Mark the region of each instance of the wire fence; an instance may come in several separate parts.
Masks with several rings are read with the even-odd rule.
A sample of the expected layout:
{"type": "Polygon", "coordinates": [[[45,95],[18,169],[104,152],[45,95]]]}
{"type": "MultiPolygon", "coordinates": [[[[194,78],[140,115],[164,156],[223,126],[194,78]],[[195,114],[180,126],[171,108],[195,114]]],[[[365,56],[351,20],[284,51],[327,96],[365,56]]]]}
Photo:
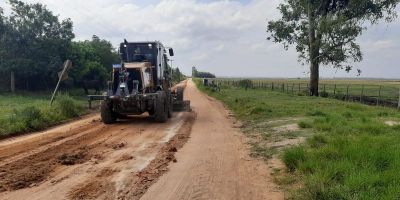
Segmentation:
{"type": "MultiPolygon", "coordinates": [[[[384,85],[362,84],[319,84],[319,89],[320,97],[333,98],[345,101],[359,102],[364,104],[380,106],[395,107],[400,108],[400,87],[393,85],[384,85]]],[[[233,80],[215,79],[217,84],[222,87],[238,87],[248,89],[262,89],[282,92],[295,95],[309,95],[309,84],[307,83],[284,82],[260,81],[244,79],[242,80],[233,80]]]]}

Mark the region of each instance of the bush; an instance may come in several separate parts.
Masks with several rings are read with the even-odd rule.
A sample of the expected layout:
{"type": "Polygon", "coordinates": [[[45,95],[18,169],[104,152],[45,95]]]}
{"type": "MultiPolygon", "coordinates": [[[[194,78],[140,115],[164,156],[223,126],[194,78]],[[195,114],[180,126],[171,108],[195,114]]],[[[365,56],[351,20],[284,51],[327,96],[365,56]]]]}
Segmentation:
{"type": "Polygon", "coordinates": [[[239,83],[239,87],[247,89],[249,88],[253,88],[253,83],[252,81],[248,79],[243,79],[245,80],[240,80],[239,83]]]}
{"type": "Polygon", "coordinates": [[[323,91],[324,92],[320,92],[319,96],[320,94],[320,97],[324,97],[325,98],[329,97],[329,94],[328,93],[323,91]]]}
{"type": "Polygon", "coordinates": [[[295,147],[285,151],[283,155],[283,161],[285,164],[289,172],[292,172],[296,170],[300,163],[304,161],[305,159],[305,152],[303,147],[295,147]]]}
{"type": "Polygon", "coordinates": [[[340,100],[345,100],[346,99],[346,95],[341,93],[335,93],[337,94],[332,94],[331,97],[332,98],[340,100]]]}
{"type": "Polygon", "coordinates": [[[44,115],[42,111],[36,107],[30,106],[22,109],[17,109],[13,111],[13,113],[10,117],[8,122],[10,126],[9,131],[12,132],[21,132],[31,130],[38,130],[44,127],[46,123],[46,120],[44,115]]]}
{"type": "Polygon", "coordinates": [[[77,103],[77,101],[67,95],[58,95],[53,107],[49,107],[46,101],[46,104],[31,104],[31,106],[23,107],[14,110],[8,115],[0,120],[0,135],[8,135],[16,133],[21,133],[31,131],[37,131],[55,124],[61,121],[74,117],[76,117],[83,113],[83,106],[77,103]]]}
{"type": "Polygon", "coordinates": [[[298,123],[299,127],[304,128],[312,128],[312,126],[310,122],[302,121],[301,121],[298,123]]]}
{"type": "Polygon", "coordinates": [[[313,148],[318,148],[324,145],[328,142],[326,137],[324,135],[318,134],[320,135],[315,135],[308,139],[307,141],[309,145],[313,148]]]}
{"type": "Polygon", "coordinates": [[[74,99],[67,95],[58,95],[56,101],[56,105],[54,109],[56,109],[56,111],[59,111],[61,115],[65,118],[67,118],[76,117],[80,115],[83,108],[81,107],[83,106],[78,105],[74,99]]]}

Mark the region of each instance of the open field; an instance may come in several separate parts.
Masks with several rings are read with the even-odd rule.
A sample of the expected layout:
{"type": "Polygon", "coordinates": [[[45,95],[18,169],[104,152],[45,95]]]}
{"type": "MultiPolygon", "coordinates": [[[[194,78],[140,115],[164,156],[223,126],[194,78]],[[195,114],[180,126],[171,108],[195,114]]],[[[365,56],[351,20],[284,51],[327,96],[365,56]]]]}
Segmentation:
{"type": "Polygon", "coordinates": [[[244,124],[242,128],[252,141],[253,149],[253,155],[262,157],[273,164],[277,158],[281,158],[285,164],[286,170],[275,168],[276,182],[286,188],[291,197],[297,199],[398,199],[400,192],[400,173],[400,138],[398,134],[400,127],[400,113],[395,109],[365,105],[325,98],[301,96],[263,89],[245,89],[223,86],[219,93],[201,87],[202,90],[224,102],[244,124]]]}
{"type": "MultiPolygon", "coordinates": [[[[398,106],[400,95],[400,80],[376,79],[322,79],[320,82],[320,96],[330,97],[350,101],[361,101],[367,104],[373,105],[398,106]]],[[[308,79],[259,79],[255,78],[253,79],[248,79],[252,81],[253,87],[262,88],[294,94],[306,95],[308,92],[308,79]]],[[[223,85],[238,85],[241,79],[231,79],[227,78],[225,79],[217,79],[218,82],[223,85]]]]}

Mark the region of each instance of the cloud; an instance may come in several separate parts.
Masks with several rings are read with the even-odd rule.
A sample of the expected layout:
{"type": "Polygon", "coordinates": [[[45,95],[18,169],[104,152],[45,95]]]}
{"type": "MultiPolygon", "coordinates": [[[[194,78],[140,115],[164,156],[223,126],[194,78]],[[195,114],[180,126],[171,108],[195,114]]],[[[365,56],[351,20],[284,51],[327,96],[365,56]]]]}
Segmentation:
{"type": "MultiPolygon", "coordinates": [[[[301,77],[307,70],[307,66],[301,66],[297,61],[297,55],[293,48],[285,52],[281,45],[276,44],[266,41],[266,28],[267,20],[274,19],[280,16],[276,8],[282,0],[176,0],[72,0],[65,1],[55,0],[23,0],[27,2],[39,2],[45,4],[51,10],[62,18],[71,18],[74,23],[74,30],[78,40],[90,39],[93,34],[109,40],[116,46],[125,38],[130,41],[155,40],[161,40],[165,45],[174,47],[176,54],[174,65],[189,74],[193,65],[197,66],[200,70],[209,71],[224,76],[290,77],[301,77]]],[[[376,68],[377,63],[385,63],[383,73],[379,73],[379,76],[391,77],[400,72],[397,59],[383,55],[400,53],[399,41],[397,38],[400,33],[400,24],[398,20],[389,25],[380,25],[370,28],[359,40],[364,51],[365,61],[356,65],[364,70],[363,76],[374,76],[377,72],[376,68]]],[[[322,76],[350,76],[342,72],[337,73],[333,70],[322,68],[322,76]]],[[[4,8],[3,0],[0,4],[4,8]]]]}

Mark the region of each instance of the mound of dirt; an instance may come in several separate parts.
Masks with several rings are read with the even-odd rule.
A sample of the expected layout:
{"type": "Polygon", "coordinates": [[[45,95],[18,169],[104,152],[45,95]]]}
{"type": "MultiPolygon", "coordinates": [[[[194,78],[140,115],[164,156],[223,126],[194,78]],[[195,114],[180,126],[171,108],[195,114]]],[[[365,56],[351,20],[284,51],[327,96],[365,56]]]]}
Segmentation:
{"type": "Polygon", "coordinates": [[[115,161],[115,163],[119,163],[120,162],[134,159],[134,157],[130,155],[126,154],[125,154],[119,158],[115,161]]]}
{"type": "Polygon", "coordinates": [[[65,153],[58,157],[58,160],[60,164],[65,165],[71,165],[80,164],[84,162],[85,160],[86,155],[87,157],[87,152],[83,151],[80,151],[75,153],[69,154],[65,153]]]}

